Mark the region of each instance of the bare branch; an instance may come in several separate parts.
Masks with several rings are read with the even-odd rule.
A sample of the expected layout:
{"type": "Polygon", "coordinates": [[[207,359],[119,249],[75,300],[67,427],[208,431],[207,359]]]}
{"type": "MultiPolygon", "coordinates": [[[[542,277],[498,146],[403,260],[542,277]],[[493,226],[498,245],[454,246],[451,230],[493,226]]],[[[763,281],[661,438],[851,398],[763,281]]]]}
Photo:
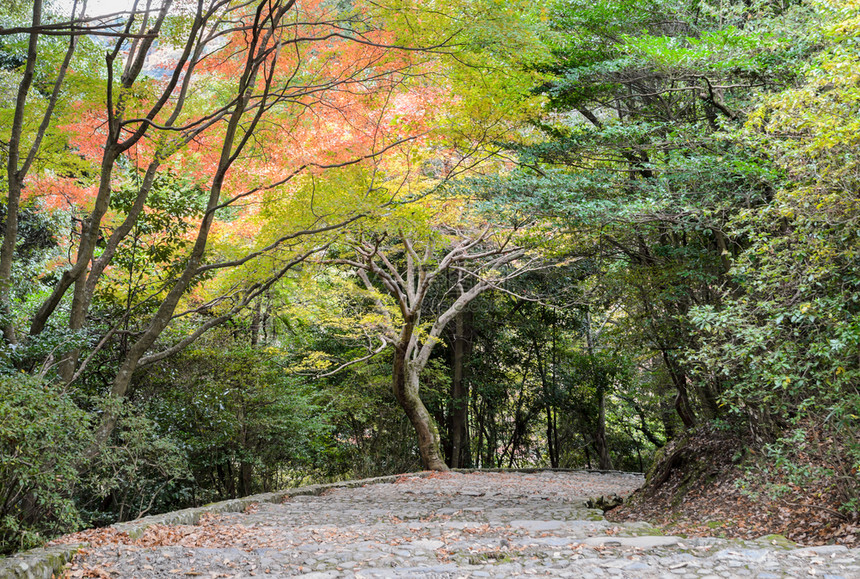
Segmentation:
{"type": "Polygon", "coordinates": [[[139,366],[147,365],[162,360],[183,350],[211,329],[231,319],[255,299],[267,291],[290,270],[300,263],[304,262],[312,255],[324,249],[323,247],[313,249],[292,259],[283,267],[265,282],[253,285],[246,293],[245,297],[226,313],[206,321],[196,328],[194,332],[179,342],[168,348],[157,353],[141,357],[138,363],[139,366]]]}
{"type": "MultiPolygon", "coordinates": [[[[335,375],[336,374],[347,368],[369,360],[375,357],[381,353],[389,346],[389,342],[384,337],[380,337],[380,346],[375,350],[360,358],[343,363],[331,370],[321,373],[315,373],[311,374],[315,379],[319,379],[335,375]]],[[[297,372],[296,375],[310,375],[305,373],[297,372]]]]}
{"type": "MultiPolygon", "coordinates": [[[[219,262],[202,266],[196,270],[196,275],[217,269],[240,266],[262,255],[270,252],[288,241],[299,237],[317,235],[339,229],[364,217],[364,215],[358,215],[338,223],[314,229],[303,230],[291,233],[283,236],[267,246],[259,250],[250,253],[238,259],[229,261],[219,262]]],[[[320,249],[324,249],[327,245],[320,249]]]]}

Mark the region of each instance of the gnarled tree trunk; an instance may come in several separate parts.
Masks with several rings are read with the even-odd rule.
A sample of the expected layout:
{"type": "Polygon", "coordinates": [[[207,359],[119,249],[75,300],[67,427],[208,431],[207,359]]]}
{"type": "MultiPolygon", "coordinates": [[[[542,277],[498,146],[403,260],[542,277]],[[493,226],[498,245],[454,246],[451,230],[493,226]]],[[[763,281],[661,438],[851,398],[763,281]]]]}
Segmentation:
{"type": "Polygon", "coordinates": [[[437,425],[422,401],[419,394],[419,379],[420,369],[405,360],[405,352],[398,348],[395,352],[395,357],[393,373],[393,388],[394,394],[416,432],[418,442],[418,446],[423,468],[427,470],[443,471],[448,470],[441,453],[440,437],[437,425]]]}
{"type": "Polygon", "coordinates": [[[495,271],[526,254],[523,249],[505,244],[493,245],[488,239],[490,232],[488,228],[479,233],[460,233],[451,241],[452,245],[438,259],[434,254],[436,246],[432,237],[427,240],[423,252],[416,251],[415,241],[405,236],[400,239],[405,253],[405,263],[400,270],[386,254],[386,249],[393,254],[398,252],[400,244],[385,249],[381,245],[382,240],[359,238],[353,242],[357,259],[338,259],[334,262],[354,267],[367,290],[378,291],[370,275],[374,276],[395,299],[402,319],[397,321],[381,299],[376,299],[378,311],[386,318],[388,323],[384,333],[386,341],[394,346],[393,392],[416,432],[420,454],[425,469],[448,471],[441,452],[438,427],[420,398],[420,373],[429,363],[431,352],[449,323],[462,314],[467,305],[485,291],[528,270],[529,265],[517,266],[512,273],[489,280],[477,276],[478,271],[495,271]],[[421,326],[422,306],[432,284],[440,275],[453,268],[462,270],[467,266],[473,266],[475,281],[467,291],[457,279],[458,298],[443,311],[420,339],[416,332],[421,326]]]}

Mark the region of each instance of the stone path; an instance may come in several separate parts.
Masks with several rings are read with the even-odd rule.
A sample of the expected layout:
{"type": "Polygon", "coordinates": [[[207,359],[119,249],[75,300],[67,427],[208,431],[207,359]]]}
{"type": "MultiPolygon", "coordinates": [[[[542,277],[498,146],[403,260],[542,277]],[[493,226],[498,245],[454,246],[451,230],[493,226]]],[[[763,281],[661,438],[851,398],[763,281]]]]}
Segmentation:
{"type": "Polygon", "coordinates": [[[414,577],[427,579],[522,576],[705,579],[741,577],[764,579],[791,577],[860,578],[860,550],[833,546],[790,550],[764,541],[742,542],[707,538],[687,539],[664,536],[645,523],[616,524],[605,521],[600,512],[584,507],[587,496],[627,494],[642,483],[639,476],[619,473],[546,472],[534,474],[512,473],[453,473],[423,478],[403,476],[394,483],[328,490],[321,496],[296,496],[281,504],[259,504],[245,512],[208,516],[197,526],[153,527],[135,545],[111,544],[91,548],[77,559],[66,577],[213,578],[283,577],[332,578],[414,577]]]}

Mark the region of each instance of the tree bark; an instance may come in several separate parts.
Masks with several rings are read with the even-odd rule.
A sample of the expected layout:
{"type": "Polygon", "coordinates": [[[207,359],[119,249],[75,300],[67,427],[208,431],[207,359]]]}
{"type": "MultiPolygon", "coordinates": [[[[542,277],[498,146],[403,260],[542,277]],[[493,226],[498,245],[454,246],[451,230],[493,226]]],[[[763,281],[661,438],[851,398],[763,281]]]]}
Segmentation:
{"type": "Polygon", "coordinates": [[[559,455],[557,445],[557,434],[555,431],[555,427],[554,410],[552,405],[548,403],[546,405],[546,417],[547,421],[546,426],[546,431],[548,447],[548,453],[550,460],[550,464],[551,468],[559,468],[559,455]]]}
{"type": "Polygon", "coordinates": [[[613,470],[612,462],[609,454],[605,433],[605,396],[606,386],[603,377],[596,374],[597,370],[594,360],[594,338],[592,330],[590,310],[586,310],[586,338],[589,357],[591,368],[592,380],[596,390],[596,396],[598,400],[598,409],[597,425],[594,438],[595,446],[598,457],[598,462],[600,470],[613,470]]]}
{"type": "Polygon", "coordinates": [[[613,470],[614,468],[609,453],[605,433],[605,390],[601,385],[597,393],[599,406],[598,421],[595,437],[595,444],[598,454],[599,468],[602,470],[613,470]]]}
{"type": "Polygon", "coordinates": [[[262,314],[262,297],[257,299],[257,300],[253,310],[250,328],[250,344],[253,346],[257,346],[259,342],[262,314]]]}
{"type": "Polygon", "coordinates": [[[440,436],[435,422],[419,396],[419,375],[420,369],[407,362],[404,349],[397,347],[395,351],[393,370],[393,391],[395,396],[416,432],[418,440],[418,446],[423,468],[427,470],[444,471],[449,470],[444,461],[440,449],[440,436]]]}
{"type": "Polygon", "coordinates": [[[398,330],[390,312],[381,300],[376,299],[378,311],[387,319],[389,327],[384,331],[388,342],[394,346],[393,392],[416,431],[422,462],[425,468],[432,470],[448,470],[441,451],[438,427],[420,398],[420,372],[428,365],[434,345],[439,342],[448,324],[463,314],[464,309],[482,293],[497,284],[529,270],[527,266],[519,266],[513,273],[488,281],[477,276],[473,285],[466,291],[458,282],[459,294],[455,301],[438,316],[425,335],[419,340],[416,332],[420,326],[422,307],[430,287],[439,276],[453,268],[462,269],[470,263],[479,269],[494,270],[526,255],[523,249],[503,244],[486,249],[479,246],[487,240],[490,231],[487,227],[479,234],[472,236],[460,236],[439,261],[434,260],[435,243],[432,238],[428,240],[422,255],[417,251],[415,241],[400,234],[405,256],[405,271],[401,272],[388,257],[380,246],[382,239],[367,240],[361,237],[353,245],[358,259],[338,259],[334,262],[353,266],[369,291],[378,291],[368,275],[373,274],[395,299],[402,317],[402,324],[398,330]]]}
{"type": "Polygon", "coordinates": [[[34,31],[30,33],[26,63],[17,93],[16,102],[8,145],[7,172],[7,185],[8,189],[5,228],[0,257],[0,316],[2,316],[2,330],[7,343],[14,344],[17,340],[11,308],[12,266],[17,239],[19,209],[24,176],[19,172],[19,159],[21,139],[24,125],[24,116],[27,97],[32,84],[37,56],[38,32],[36,31],[41,24],[42,10],[42,0],[34,0],[32,14],[32,24],[34,31]]]}
{"type": "MultiPolygon", "coordinates": [[[[139,43],[135,41],[128,52],[125,70],[121,80],[122,88],[127,89],[114,101],[114,89],[113,64],[122,51],[123,42],[118,42],[106,56],[107,72],[107,135],[102,156],[98,191],[90,215],[83,220],[81,235],[75,262],[71,268],[65,271],[49,297],[45,300],[31,321],[30,334],[34,336],[40,334],[70,287],[74,284],[72,309],[70,313],[69,327],[72,331],[82,329],[93,293],[86,282],[100,233],[101,223],[109,208],[112,186],[111,181],[116,162],[122,154],[139,142],[150,127],[150,123],[144,123],[122,142],[125,127],[123,118],[130,90],[142,69],[149,48],[159,34],[173,0],[166,0],[158,10],[156,21],[147,32],[148,37],[139,43]]],[[[197,28],[200,24],[199,13],[187,41],[185,51],[177,64],[177,68],[161,95],[159,101],[149,113],[149,118],[154,119],[171,97],[195,40],[197,28]]],[[[68,374],[68,367],[73,365],[79,353],[75,350],[67,355],[62,374],[68,374]]],[[[125,34],[129,34],[134,23],[133,17],[126,23],[125,34]]],[[[141,25],[146,26],[146,18],[141,25]]]]}
{"type": "Polygon", "coordinates": [[[680,368],[679,368],[668,352],[664,350],[662,353],[665,365],[676,388],[677,392],[674,403],[676,411],[681,419],[685,429],[690,429],[696,426],[696,417],[690,404],[688,392],[686,386],[686,373],[680,368]]]}
{"type": "MultiPolygon", "coordinates": [[[[236,93],[239,97],[231,114],[221,142],[220,156],[210,187],[206,211],[200,222],[195,240],[183,270],[160,304],[147,327],[132,345],[121,362],[113,381],[110,396],[118,400],[125,397],[130,386],[133,374],[147,350],[152,346],[170,322],[178,304],[187,289],[200,272],[199,267],[203,260],[216,210],[220,206],[222,189],[227,174],[258,124],[265,109],[265,99],[271,87],[267,85],[263,90],[264,98],[251,119],[245,117],[252,95],[251,88],[255,86],[256,80],[269,52],[267,47],[276,31],[280,20],[294,2],[290,0],[267,16],[269,29],[258,28],[250,41],[245,67],[239,80],[236,93]],[[239,128],[244,121],[247,133],[242,134],[239,128]]],[[[94,442],[83,455],[88,458],[94,456],[111,435],[118,420],[118,414],[113,411],[106,411],[95,434],[94,442]]],[[[265,13],[266,4],[260,3],[255,10],[258,18],[265,13]]],[[[102,180],[106,177],[103,171],[102,180]]]]}
{"type": "Polygon", "coordinates": [[[585,454],[587,468],[592,469],[591,454],[589,450],[590,443],[586,437],[585,432],[582,432],[582,435],[584,443],[583,449],[585,454]]]}
{"type": "Polygon", "coordinates": [[[248,459],[251,449],[247,428],[246,419],[244,408],[244,401],[240,401],[238,418],[240,423],[240,436],[239,441],[241,450],[239,480],[239,489],[241,496],[249,496],[252,492],[252,484],[253,468],[248,459]]]}
{"type": "Polygon", "coordinates": [[[449,415],[450,425],[449,432],[451,440],[451,456],[450,465],[453,469],[465,466],[469,463],[469,430],[468,425],[469,389],[464,379],[465,361],[469,355],[470,343],[467,335],[468,319],[472,316],[467,312],[460,312],[455,318],[455,327],[453,344],[452,361],[451,410],[449,415]]]}

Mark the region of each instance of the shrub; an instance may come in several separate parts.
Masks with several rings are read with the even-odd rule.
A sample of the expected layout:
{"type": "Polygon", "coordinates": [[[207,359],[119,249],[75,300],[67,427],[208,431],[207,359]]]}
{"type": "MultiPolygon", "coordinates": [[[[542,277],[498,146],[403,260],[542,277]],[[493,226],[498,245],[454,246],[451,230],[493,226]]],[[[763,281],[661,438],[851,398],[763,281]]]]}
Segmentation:
{"type": "Polygon", "coordinates": [[[75,462],[90,441],[89,415],[77,407],[65,392],[39,378],[23,374],[0,376],[0,553],[7,553],[36,546],[49,536],[76,530],[80,523],[80,517],[71,499],[73,491],[79,479],[75,462]]]}

